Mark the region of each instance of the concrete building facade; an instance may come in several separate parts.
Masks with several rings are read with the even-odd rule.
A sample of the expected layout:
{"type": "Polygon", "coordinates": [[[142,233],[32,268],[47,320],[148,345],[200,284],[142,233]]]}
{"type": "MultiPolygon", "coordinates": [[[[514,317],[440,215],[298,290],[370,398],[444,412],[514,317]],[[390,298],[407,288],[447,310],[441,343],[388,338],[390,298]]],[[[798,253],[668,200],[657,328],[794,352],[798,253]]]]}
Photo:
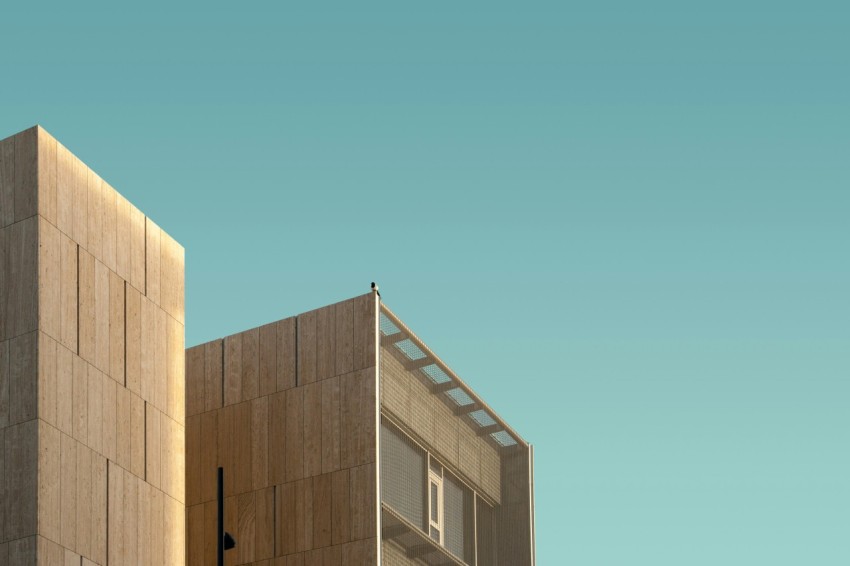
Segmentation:
{"type": "Polygon", "coordinates": [[[0,141],[0,386],[0,565],[184,565],[185,559],[184,249],[39,126],[0,141]]]}
{"type": "Polygon", "coordinates": [[[236,537],[237,547],[226,553],[226,565],[285,566],[412,565],[529,566],[534,564],[532,448],[438,358],[373,292],[358,297],[187,349],[187,485],[189,566],[214,564],[216,548],[216,470],[222,466],[225,476],[225,529],[236,537]]]}
{"type": "Polygon", "coordinates": [[[373,292],[184,350],[184,251],[176,242],[39,126],[0,141],[0,565],[97,566],[213,566],[217,548],[217,469],[224,468],[225,529],[236,537],[236,547],[225,554],[227,565],[290,566],[384,565],[534,566],[533,449],[409,329],[373,292]]]}
{"type": "Polygon", "coordinates": [[[377,300],[370,294],[187,349],[187,434],[188,564],[197,566],[214,564],[216,548],[216,469],[225,468],[225,529],[236,537],[237,547],[226,553],[226,564],[259,564],[281,566],[292,564],[377,564],[378,543],[377,516],[377,408],[375,392],[377,369],[376,328],[377,300]]]}

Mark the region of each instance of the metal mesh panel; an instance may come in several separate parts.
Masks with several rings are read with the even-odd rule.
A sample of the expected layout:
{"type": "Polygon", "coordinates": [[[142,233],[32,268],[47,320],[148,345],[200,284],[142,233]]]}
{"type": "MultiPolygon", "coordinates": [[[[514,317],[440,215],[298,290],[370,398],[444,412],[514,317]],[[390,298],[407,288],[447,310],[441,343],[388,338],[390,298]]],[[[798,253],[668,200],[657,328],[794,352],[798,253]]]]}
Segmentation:
{"type": "Polygon", "coordinates": [[[444,547],[437,545],[423,532],[411,526],[392,512],[385,506],[382,511],[382,529],[383,549],[384,553],[382,563],[388,566],[463,566],[467,564],[447,551],[444,547]]]}
{"type": "Polygon", "coordinates": [[[445,532],[445,547],[455,555],[463,559],[467,562],[471,562],[472,557],[466,554],[466,544],[467,524],[473,518],[467,516],[466,503],[468,490],[450,475],[446,475],[444,482],[445,532]]]}
{"type": "Polygon", "coordinates": [[[505,431],[500,431],[495,433],[491,434],[491,437],[502,446],[506,447],[513,446],[517,444],[511,435],[505,431]]]}
{"type": "Polygon", "coordinates": [[[499,565],[508,564],[519,566],[530,565],[532,553],[530,499],[530,466],[528,450],[515,449],[503,455],[501,481],[502,498],[500,503],[495,509],[495,523],[497,535],[498,561],[499,565]]]}
{"type": "Polygon", "coordinates": [[[427,499],[425,493],[426,479],[426,453],[407,438],[394,427],[386,423],[382,423],[381,432],[381,493],[382,501],[390,506],[400,515],[414,525],[424,529],[425,507],[427,499]]]}
{"type": "Polygon", "coordinates": [[[399,544],[394,541],[387,541],[383,541],[382,566],[417,566],[421,563],[416,562],[413,558],[408,557],[405,549],[399,544]]]}
{"type": "Polygon", "coordinates": [[[459,388],[455,388],[450,390],[446,392],[446,396],[450,398],[453,402],[459,406],[464,406],[472,404],[474,401],[466,392],[459,388]]]}
{"type": "Polygon", "coordinates": [[[489,499],[498,502],[500,495],[499,483],[500,468],[497,445],[489,435],[477,435],[476,430],[479,426],[475,420],[455,415],[450,407],[458,407],[455,401],[442,394],[434,394],[427,385],[429,381],[436,383],[431,376],[425,377],[423,372],[414,372],[404,367],[403,363],[406,357],[393,346],[383,345],[381,359],[381,403],[383,411],[391,415],[413,433],[414,437],[445,464],[460,474],[462,479],[476,489],[485,493],[489,499]]]}
{"type": "Polygon", "coordinates": [[[491,426],[497,422],[488,414],[483,410],[478,410],[470,413],[469,415],[478,425],[482,427],[491,426]]]}
{"type": "Polygon", "coordinates": [[[496,566],[496,557],[495,530],[494,513],[493,508],[479,498],[476,498],[477,512],[477,566],[496,566]]]}
{"type": "Polygon", "coordinates": [[[382,334],[388,336],[398,334],[400,330],[385,314],[381,313],[380,320],[380,330],[382,334]]]}
{"type": "Polygon", "coordinates": [[[534,562],[530,457],[528,445],[481,399],[396,317],[382,314],[380,371],[381,387],[381,410],[385,420],[381,436],[382,512],[382,535],[387,563],[399,566],[404,564],[470,566],[531,566],[534,562]]]}
{"type": "Polygon", "coordinates": [[[493,508],[454,473],[463,472],[466,460],[474,464],[479,457],[462,435],[461,467],[451,471],[438,459],[417,444],[388,420],[384,420],[381,429],[381,447],[382,501],[397,517],[395,524],[384,521],[383,540],[402,548],[410,564],[463,564],[485,566],[530,566],[532,553],[529,488],[529,452],[515,448],[501,454],[493,454],[495,464],[501,467],[501,474],[493,479],[501,494],[500,502],[493,508]],[[433,478],[437,478],[439,496],[429,496],[428,490],[432,488],[433,478]],[[440,535],[431,536],[434,523],[439,526],[440,535]],[[439,500],[439,508],[435,509],[430,502],[439,500]]]}
{"type": "Polygon", "coordinates": [[[409,360],[419,360],[426,357],[425,353],[409,339],[405,339],[395,344],[395,347],[403,353],[409,360]]]}
{"type": "Polygon", "coordinates": [[[448,382],[452,380],[440,367],[435,364],[431,364],[421,369],[433,382],[439,384],[448,382]]]}

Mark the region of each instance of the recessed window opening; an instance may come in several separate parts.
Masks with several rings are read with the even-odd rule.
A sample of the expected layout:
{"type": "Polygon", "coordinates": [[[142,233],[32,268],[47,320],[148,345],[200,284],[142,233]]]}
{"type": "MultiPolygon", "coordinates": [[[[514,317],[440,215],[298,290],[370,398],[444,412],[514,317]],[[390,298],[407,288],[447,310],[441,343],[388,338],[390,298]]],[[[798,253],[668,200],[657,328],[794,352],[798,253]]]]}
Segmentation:
{"type": "MultiPolygon", "coordinates": [[[[485,503],[472,487],[464,483],[451,468],[447,467],[426,449],[418,444],[389,420],[384,417],[381,427],[381,478],[382,502],[432,541],[466,564],[476,564],[476,540],[492,541],[487,532],[476,534],[475,513],[476,502],[485,503]]],[[[478,562],[478,566],[484,566],[487,562],[478,562]]]]}
{"type": "Polygon", "coordinates": [[[443,478],[443,469],[441,465],[435,461],[433,457],[429,457],[429,534],[431,538],[440,544],[443,544],[443,529],[444,501],[443,478]]]}

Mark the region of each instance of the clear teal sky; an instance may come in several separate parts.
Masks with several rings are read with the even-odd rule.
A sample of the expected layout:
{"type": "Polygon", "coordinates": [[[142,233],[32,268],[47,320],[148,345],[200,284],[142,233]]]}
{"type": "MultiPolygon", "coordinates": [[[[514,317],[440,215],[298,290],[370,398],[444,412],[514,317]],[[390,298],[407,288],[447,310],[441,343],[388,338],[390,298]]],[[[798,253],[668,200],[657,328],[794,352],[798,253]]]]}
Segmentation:
{"type": "Polygon", "coordinates": [[[850,565],[850,228],[850,11],[846,2],[788,1],[397,2],[251,3],[119,6],[15,2],[0,13],[0,138],[39,122],[183,244],[187,251],[187,341],[190,345],[365,292],[371,280],[379,281],[386,303],[536,447],[538,555],[540,565],[611,566],[850,565]]]}

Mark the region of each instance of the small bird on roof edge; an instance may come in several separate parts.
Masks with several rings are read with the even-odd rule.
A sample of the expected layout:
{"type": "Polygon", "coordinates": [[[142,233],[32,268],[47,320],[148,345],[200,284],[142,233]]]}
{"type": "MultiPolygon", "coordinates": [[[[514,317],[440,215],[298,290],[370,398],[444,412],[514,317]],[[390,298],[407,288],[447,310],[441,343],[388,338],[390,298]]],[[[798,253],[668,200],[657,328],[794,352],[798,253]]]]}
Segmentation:
{"type": "Polygon", "coordinates": [[[378,285],[374,282],[371,282],[371,288],[377,295],[378,297],[382,296],[380,294],[378,285]]]}

